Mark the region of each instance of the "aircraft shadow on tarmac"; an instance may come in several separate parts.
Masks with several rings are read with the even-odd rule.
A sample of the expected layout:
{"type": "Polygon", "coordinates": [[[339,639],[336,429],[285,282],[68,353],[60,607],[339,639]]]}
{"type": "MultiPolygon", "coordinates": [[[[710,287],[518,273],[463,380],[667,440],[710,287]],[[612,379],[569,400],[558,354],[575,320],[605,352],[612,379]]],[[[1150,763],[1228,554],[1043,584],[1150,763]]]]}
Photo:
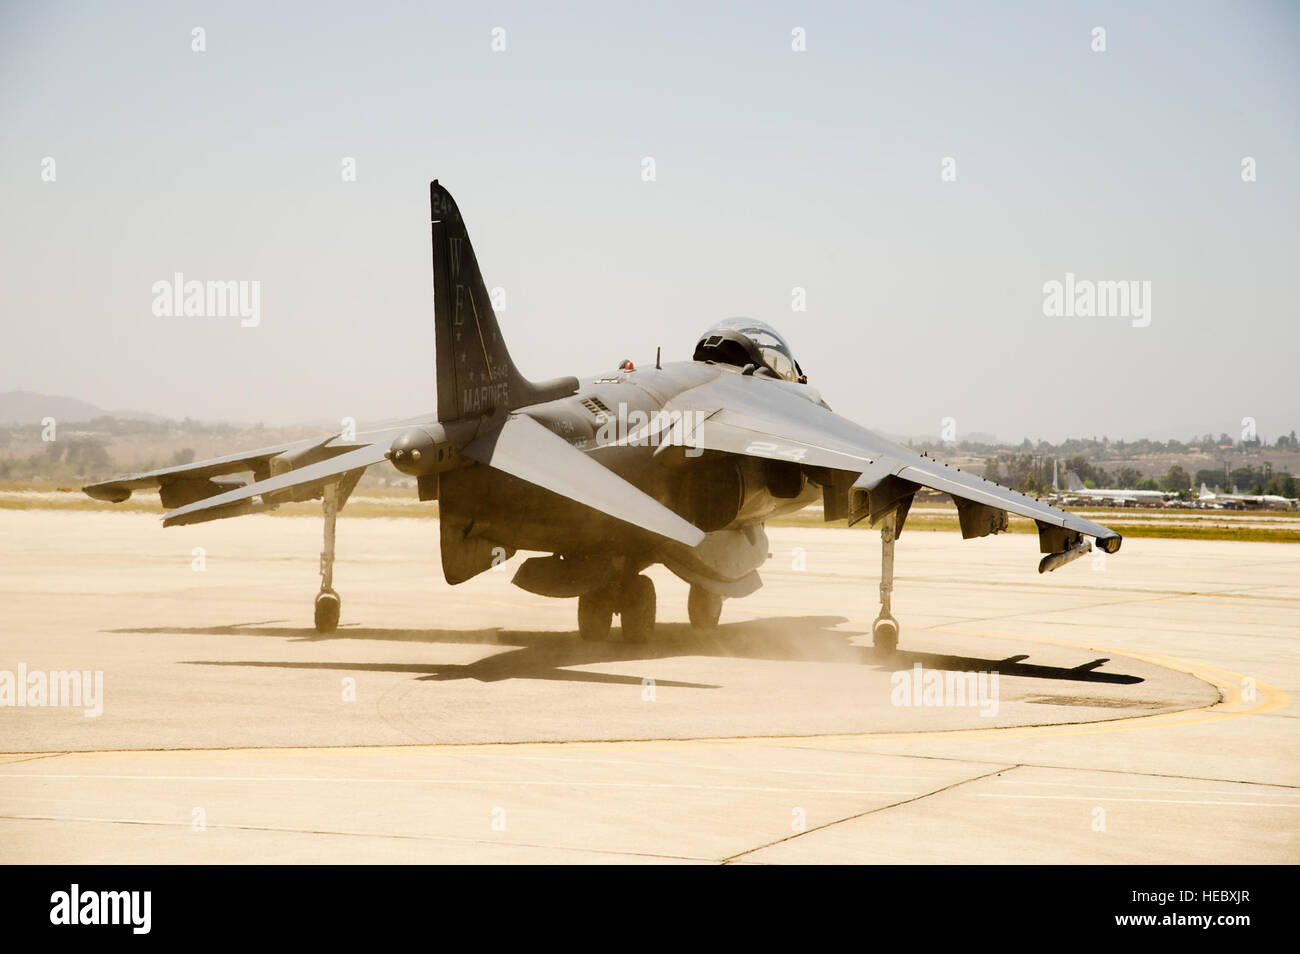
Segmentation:
{"type": "MultiPolygon", "coordinates": [[[[910,669],[918,663],[930,670],[996,672],[1000,675],[1088,683],[1127,685],[1144,681],[1140,676],[1098,671],[1109,660],[1101,657],[1070,668],[1027,663],[1027,654],[998,659],[904,651],[886,655],[849,641],[866,633],[833,628],[848,621],[841,616],[785,617],[725,623],[710,633],[698,632],[685,623],[659,624],[651,641],[637,646],[614,639],[604,643],[582,642],[575,634],[552,631],[400,629],[343,626],[329,636],[272,624],[285,622],[274,620],[209,627],[159,627],[116,629],[109,633],[222,636],[260,636],[298,641],[363,640],[514,647],[468,664],[345,661],[187,660],[192,665],[409,673],[427,681],[470,679],[487,682],[515,679],[538,679],[628,685],[640,684],[641,676],[584,671],[568,667],[692,656],[777,661],[858,664],[890,671],[910,669]]],[[[715,689],[717,685],[656,679],[658,686],[715,689]]]]}

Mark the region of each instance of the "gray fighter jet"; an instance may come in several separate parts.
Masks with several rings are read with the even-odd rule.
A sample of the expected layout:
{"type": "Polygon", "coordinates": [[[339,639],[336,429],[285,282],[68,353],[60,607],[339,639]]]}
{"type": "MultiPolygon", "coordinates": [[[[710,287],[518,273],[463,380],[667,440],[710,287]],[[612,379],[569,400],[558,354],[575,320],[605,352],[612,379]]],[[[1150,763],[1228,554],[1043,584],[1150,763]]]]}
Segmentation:
{"type": "Polygon", "coordinates": [[[1035,520],[1044,573],[1088,553],[1092,537],[1107,554],[1118,551],[1122,537],[1109,529],[890,442],[834,413],[808,381],[782,336],[761,321],[731,318],[711,328],[697,341],[690,361],[634,367],[631,361],[590,379],[563,377],[535,383],[522,376],[509,355],[460,212],[450,194],[435,181],[431,187],[437,414],[351,436],[338,434],[91,484],[83,489],[96,500],[123,501],[138,489],[159,488],[165,526],[196,523],[269,509],[287,501],[322,500],[325,531],[314,627],[331,633],[339,622],[340,600],[332,585],[335,521],[366,468],[386,461],[416,480],[420,501],[438,501],[442,567],[448,583],[460,584],[522,550],[542,554],[523,561],[512,582],[542,597],[577,597],[579,633],[586,640],[606,640],[617,613],[624,641],[644,642],[654,630],[657,594],[645,568],[661,563],[688,584],[691,624],[703,630],[717,625],[724,599],[744,597],[762,585],[757,570],[769,555],[764,522],[820,501],[826,521],[869,522],[882,528],[881,610],[872,630],[876,648],[891,653],[900,629],[890,610],[894,547],[916,492],[924,486],[952,495],[965,539],[1005,531],[1009,512],[1035,520]]]}

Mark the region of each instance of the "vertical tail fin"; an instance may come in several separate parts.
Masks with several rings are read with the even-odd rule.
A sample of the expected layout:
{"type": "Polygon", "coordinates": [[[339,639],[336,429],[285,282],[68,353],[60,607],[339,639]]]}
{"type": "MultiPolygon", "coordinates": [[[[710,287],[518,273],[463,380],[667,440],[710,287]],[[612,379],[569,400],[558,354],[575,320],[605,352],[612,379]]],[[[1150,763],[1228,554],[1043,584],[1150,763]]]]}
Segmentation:
{"type": "Polygon", "coordinates": [[[512,410],[564,396],[578,390],[577,378],[567,377],[536,383],[524,378],[514,366],[505,343],[461,215],[451,195],[435,180],[430,185],[438,412],[438,420],[445,421],[512,410]]]}
{"type": "Polygon", "coordinates": [[[1068,490],[1073,491],[1077,491],[1085,489],[1083,484],[1076,473],[1072,470],[1067,470],[1066,474],[1068,490]]]}

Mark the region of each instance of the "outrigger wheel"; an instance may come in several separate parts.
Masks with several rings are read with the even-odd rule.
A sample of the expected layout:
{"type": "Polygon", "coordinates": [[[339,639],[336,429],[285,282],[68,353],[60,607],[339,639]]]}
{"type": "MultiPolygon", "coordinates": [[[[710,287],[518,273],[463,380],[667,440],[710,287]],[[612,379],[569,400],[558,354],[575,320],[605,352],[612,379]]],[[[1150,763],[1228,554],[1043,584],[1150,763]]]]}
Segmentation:
{"type": "Polygon", "coordinates": [[[899,630],[899,623],[892,617],[880,617],[873,622],[873,646],[880,654],[887,655],[893,654],[897,649],[899,630]]]}
{"type": "Polygon", "coordinates": [[[327,590],[319,593],[315,601],[314,624],[317,632],[323,634],[331,633],[335,631],[339,622],[341,606],[341,600],[338,594],[332,590],[327,590]]]}
{"type": "Polygon", "coordinates": [[[340,618],[341,599],[332,587],[332,574],[335,551],[335,534],[338,505],[338,482],[330,482],[324,486],[322,495],[324,522],[324,548],[320,557],[321,589],[315,600],[314,623],[316,632],[326,634],[335,632],[340,618]]]}
{"type": "Polygon", "coordinates": [[[892,616],[890,602],[893,585],[894,557],[894,547],[896,535],[896,510],[883,517],[881,526],[882,566],[879,591],[880,595],[880,613],[872,625],[873,645],[878,655],[889,656],[896,652],[899,635],[899,622],[892,616]]]}

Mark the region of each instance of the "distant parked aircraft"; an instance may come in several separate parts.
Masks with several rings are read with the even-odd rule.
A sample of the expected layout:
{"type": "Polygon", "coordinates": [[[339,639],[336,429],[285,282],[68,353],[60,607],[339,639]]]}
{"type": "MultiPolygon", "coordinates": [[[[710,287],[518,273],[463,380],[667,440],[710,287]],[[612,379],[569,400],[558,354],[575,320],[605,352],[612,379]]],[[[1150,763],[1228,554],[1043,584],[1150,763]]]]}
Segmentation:
{"type": "Polygon", "coordinates": [[[1234,504],[1253,509],[1268,509],[1289,510],[1297,508],[1297,501],[1283,496],[1270,494],[1254,495],[1236,493],[1236,487],[1231,494],[1223,493],[1217,485],[1214,491],[1210,491],[1205,483],[1202,483],[1198,500],[1207,503],[1215,502],[1226,505],[1234,504]]]}
{"type": "Polygon", "coordinates": [[[1066,470],[1067,489],[1063,490],[1059,487],[1058,464],[1054,460],[1053,467],[1053,494],[1062,498],[1068,502],[1080,502],[1107,503],[1118,506],[1151,505],[1161,505],[1166,500],[1175,495],[1161,491],[1108,488],[1099,489],[1086,487],[1073,470],[1066,470]]]}

